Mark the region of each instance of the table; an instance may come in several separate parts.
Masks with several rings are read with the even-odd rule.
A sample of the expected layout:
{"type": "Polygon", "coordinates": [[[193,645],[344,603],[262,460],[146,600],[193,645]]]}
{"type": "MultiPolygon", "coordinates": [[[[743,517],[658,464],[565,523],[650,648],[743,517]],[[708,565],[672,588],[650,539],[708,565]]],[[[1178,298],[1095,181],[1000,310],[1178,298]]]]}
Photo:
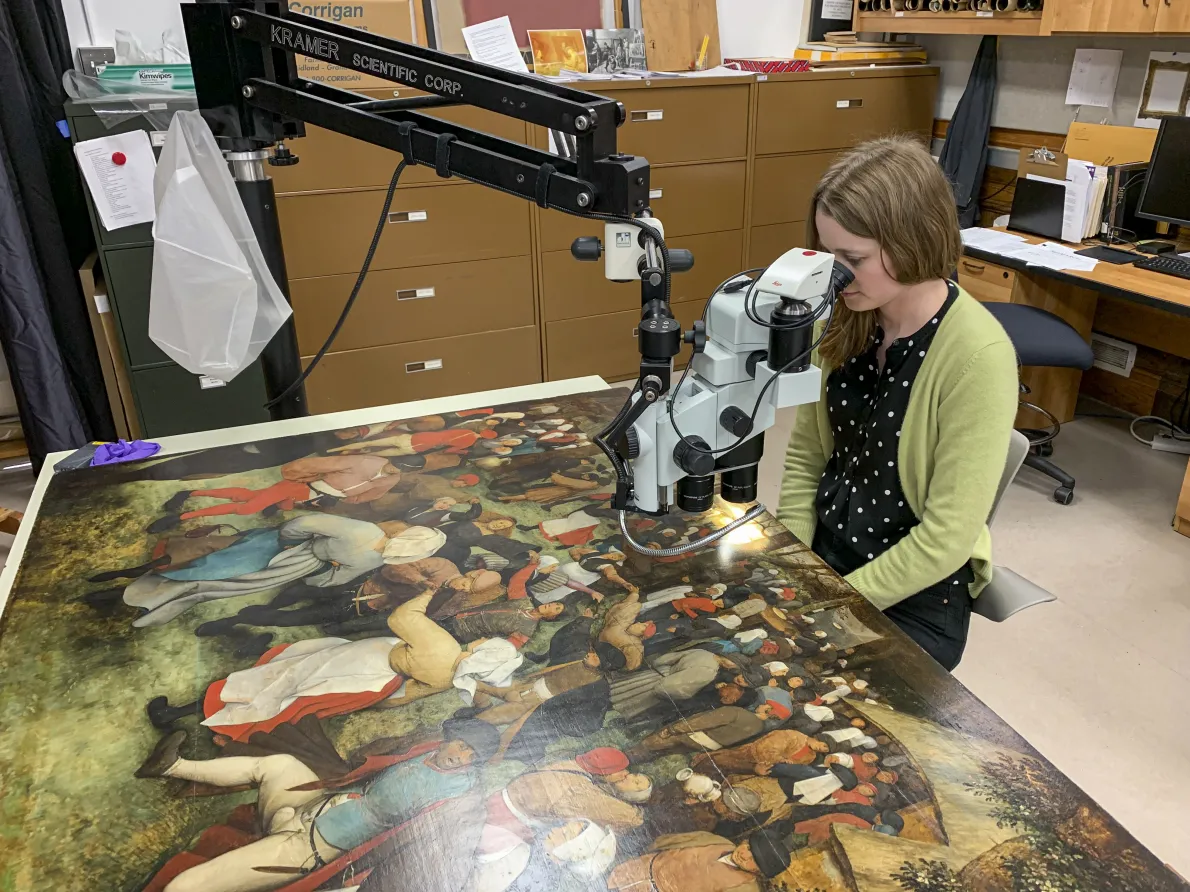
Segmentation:
{"type": "MultiPolygon", "coordinates": [[[[1101,261],[1090,271],[1058,270],[1026,265],[1023,261],[980,248],[966,247],[959,269],[959,282],[978,299],[1012,301],[1045,309],[1065,320],[1089,341],[1100,294],[1114,297],[1184,319],[1190,316],[1190,281],[1125,265],[1117,265],[1101,261]]],[[[1063,423],[1073,420],[1082,372],[1076,369],[1035,368],[1025,370],[1022,377],[1032,390],[1030,400],[1048,409],[1063,423]]],[[[1173,520],[1174,530],[1190,537],[1190,464],[1189,460],[1173,520]]],[[[1024,233],[1013,232],[1034,245],[1047,240],[1024,233]]]]}
{"type": "MultiPolygon", "coordinates": [[[[87,885],[117,892],[264,890],[620,890],[889,892],[1042,887],[1140,892],[1185,892],[1184,884],[768,514],[691,557],[657,557],[625,548],[608,500],[612,476],[589,437],[618,410],[624,393],[587,379],[502,392],[425,403],[403,419],[404,406],[175,439],[165,459],[72,472],[40,479],[0,637],[0,788],[10,794],[0,818],[0,887],[16,892],[87,885]]],[[[628,520],[635,540],[671,546],[725,524],[739,509],[719,502],[709,513],[628,520]]]]}

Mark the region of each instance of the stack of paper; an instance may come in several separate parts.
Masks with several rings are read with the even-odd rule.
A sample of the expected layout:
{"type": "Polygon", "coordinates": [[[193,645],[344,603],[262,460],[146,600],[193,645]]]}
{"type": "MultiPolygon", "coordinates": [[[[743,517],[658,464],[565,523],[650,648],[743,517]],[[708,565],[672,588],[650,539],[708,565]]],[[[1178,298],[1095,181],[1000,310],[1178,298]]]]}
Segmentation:
{"type": "Polygon", "coordinates": [[[979,248],[990,252],[1003,253],[1008,250],[1021,246],[1026,243],[1023,237],[1002,231],[988,228],[972,227],[961,231],[962,242],[965,246],[979,248]]]}

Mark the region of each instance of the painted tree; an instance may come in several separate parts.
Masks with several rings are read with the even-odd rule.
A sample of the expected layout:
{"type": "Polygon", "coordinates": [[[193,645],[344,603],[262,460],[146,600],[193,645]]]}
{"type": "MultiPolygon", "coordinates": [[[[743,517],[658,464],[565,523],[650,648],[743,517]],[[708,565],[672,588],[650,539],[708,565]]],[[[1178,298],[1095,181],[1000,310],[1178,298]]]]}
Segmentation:
{"type": "Polygon", "coordinates": [[[966,888],[961,882],[958,877],[945,862],[921,859],[916,862],[905,862],[893,877],[906,892],[966,892],[966,888]]]}

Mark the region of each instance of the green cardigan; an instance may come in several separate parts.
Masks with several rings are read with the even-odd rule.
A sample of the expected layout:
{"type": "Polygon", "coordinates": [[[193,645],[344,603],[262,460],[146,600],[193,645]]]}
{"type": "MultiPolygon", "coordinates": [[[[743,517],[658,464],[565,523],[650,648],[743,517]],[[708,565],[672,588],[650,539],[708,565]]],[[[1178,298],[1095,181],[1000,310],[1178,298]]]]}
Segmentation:
{"type": "MultiPolygon", "coordinates": [[[[898,448],[898,474],[910,506],[919,522],[906,537],[846,577],[847,581],[882,611],[948,576],[970,559],[976,576],[969,590],[976,597],[992,577],[991,537],[986,524],[1004,468],[1018,401],[1018,371],[1015,351],[1002,327],[988,311],[962,290],[940,325],[913,385],[898,448]]],[[[816,521],[816,493],[834,444],[824,392],[830,368],[823,366],[823,393],[815,407],[800,406],[787,451],[777,516],[804,544],[812,543],[816,521]]]]}

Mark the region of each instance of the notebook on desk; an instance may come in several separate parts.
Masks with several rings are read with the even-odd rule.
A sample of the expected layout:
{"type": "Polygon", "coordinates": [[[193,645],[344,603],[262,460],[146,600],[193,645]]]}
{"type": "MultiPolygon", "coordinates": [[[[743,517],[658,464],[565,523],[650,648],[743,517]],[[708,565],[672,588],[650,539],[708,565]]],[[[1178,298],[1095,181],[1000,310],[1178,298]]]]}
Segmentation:
{"type": "Polygon", "coordinates": [[[1009,221],[1010,229],[1061,241],[1066,190],[1065,184],[1020,176],[1016,183],[1009,221]]]}

